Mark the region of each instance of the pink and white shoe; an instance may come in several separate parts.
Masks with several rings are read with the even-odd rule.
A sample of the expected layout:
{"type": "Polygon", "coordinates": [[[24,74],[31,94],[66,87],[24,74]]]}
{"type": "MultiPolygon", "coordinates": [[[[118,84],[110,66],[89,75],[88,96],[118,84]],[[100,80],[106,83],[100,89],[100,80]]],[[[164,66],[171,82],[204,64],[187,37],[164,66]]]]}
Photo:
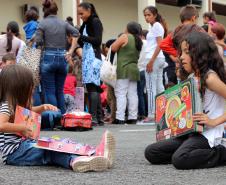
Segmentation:
{"type": "Polygon", "coordinates": [[[104,135],[103,135],[100,143],[96,148],[95,156],[101,156],[105,157],[108,161],[108,168],[112,168],[115,157],[115,139],[111,132],[110,133],[107,129],[107,131],[105,131],[104,135]]]}
{"type": "Polygon", "coordinates": [[[104,171],[108,169],[108,162],[107,158],[106,158],[102,156],[82,156],[77,158],[72,162],[71,166],[73,170],[73,171],[78,172],[83,172],[94,171],[98,172],[100,171],[104,171]]]}

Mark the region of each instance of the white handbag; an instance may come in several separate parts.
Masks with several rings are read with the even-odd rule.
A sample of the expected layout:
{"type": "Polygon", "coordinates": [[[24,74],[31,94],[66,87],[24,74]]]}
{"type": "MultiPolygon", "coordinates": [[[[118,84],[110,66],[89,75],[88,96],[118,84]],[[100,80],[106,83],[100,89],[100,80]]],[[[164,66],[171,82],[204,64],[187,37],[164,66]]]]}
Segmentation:
{"type": "Polygon", "coordinates": [[[116,52],[113,60],[113,64],[112,65],[110,61],[111,57],[111,47],[110,47],[106,57],[102,64],[100,71],[100,78],[104,83],[113,87],[115,87],[116,82],[117,78],[117,72],[116,74],[117,66],[117,54],[116,52]]]}

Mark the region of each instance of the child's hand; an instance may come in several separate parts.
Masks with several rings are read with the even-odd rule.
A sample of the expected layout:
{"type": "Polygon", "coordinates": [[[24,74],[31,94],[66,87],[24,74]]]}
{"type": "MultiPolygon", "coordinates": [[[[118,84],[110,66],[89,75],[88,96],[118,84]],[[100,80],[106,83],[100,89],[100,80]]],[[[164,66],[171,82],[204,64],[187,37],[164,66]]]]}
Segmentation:
{"type": "Polygon", "coordinates": [[[149,73],[151,73],[153,70],[153,66],[154,62],[150,61],[147,65],[146,67],[146,71],[149,73]]]}
{"type": "Polygon", "coordinates": [[[50,104],[43,104],[42,107],[43,105],[43,110],[46,111],[50,110],[51,111],[58,111],[58,108],[57,107],[50,104]]]}
{"type": "Polygon", "coordinates": [[[207,114],[201,113],[195,113],[193,116],[193,121],[196,121],[200,124],[202,124],[212,127],[216,126],[215,121],[214,119],[210,119],[207,114]]]}
{"type": "Polygon", "coordinates": [[[23,131],[20,133],[26,138],[32,138],[33,134],[33,130],[32,130],[31,126],[27,125],[24,125],[23,131]]]}

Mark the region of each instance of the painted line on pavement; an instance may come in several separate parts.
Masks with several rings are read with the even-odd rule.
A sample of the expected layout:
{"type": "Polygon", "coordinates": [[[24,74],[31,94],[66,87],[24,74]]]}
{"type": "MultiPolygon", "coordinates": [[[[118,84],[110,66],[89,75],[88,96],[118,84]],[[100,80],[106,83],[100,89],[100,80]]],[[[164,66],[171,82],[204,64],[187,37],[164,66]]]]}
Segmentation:
{"type": "Polygon", "coordinates": [[[156,131],[156,129],[141,129],[137,130],[121,130],[118,132],[145,132],[156,131]]]}

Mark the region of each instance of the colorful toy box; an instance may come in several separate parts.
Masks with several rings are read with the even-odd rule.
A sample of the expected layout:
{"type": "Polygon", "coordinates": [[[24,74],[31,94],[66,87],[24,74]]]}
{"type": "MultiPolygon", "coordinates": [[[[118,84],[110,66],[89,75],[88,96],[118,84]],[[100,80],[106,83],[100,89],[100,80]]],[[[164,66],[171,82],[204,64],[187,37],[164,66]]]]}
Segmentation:
{"type": "MultiPolygon", "coordinates": [[[[18,106],[16,107],[15,118],[14,123],[17,124],[25,124],[29,126],[30,126],[31,130],[32,130],[33,134],[31,138],[36,140],[37,139],[39,138],[41,125],[41,115],[29,110],[24,108],[20,106],[18,106]]],[[[19,132],[18,135],[22,136],[19,132]]]]}
{"type": "Polygon", "coordinates": [[[62,139],[58,137],[50,137],[52,138],[47,137],[43,137],[39,139],[38,138],[37,144],[34,146],[37,148],[54,151],[73,154],[84,156],[90,156],[95,153],[95,147],[90,146],[90,145],[78,143],[68,138],[62,139]]]}
{"type": "Polygon", "coordinates": [[[203,132],[203,126],[193,122],[192,115],[197,112],[203,112],[201,98],[197,88],[198,86],[197,82],[195,78],[191,78],[185,81],[166,90],[162,93],[156,96],[156,115],[155,119],[157,130],[156,137],[157,141],[168,139],[173,137],[177,137],[193,132],[203,132]]]}

